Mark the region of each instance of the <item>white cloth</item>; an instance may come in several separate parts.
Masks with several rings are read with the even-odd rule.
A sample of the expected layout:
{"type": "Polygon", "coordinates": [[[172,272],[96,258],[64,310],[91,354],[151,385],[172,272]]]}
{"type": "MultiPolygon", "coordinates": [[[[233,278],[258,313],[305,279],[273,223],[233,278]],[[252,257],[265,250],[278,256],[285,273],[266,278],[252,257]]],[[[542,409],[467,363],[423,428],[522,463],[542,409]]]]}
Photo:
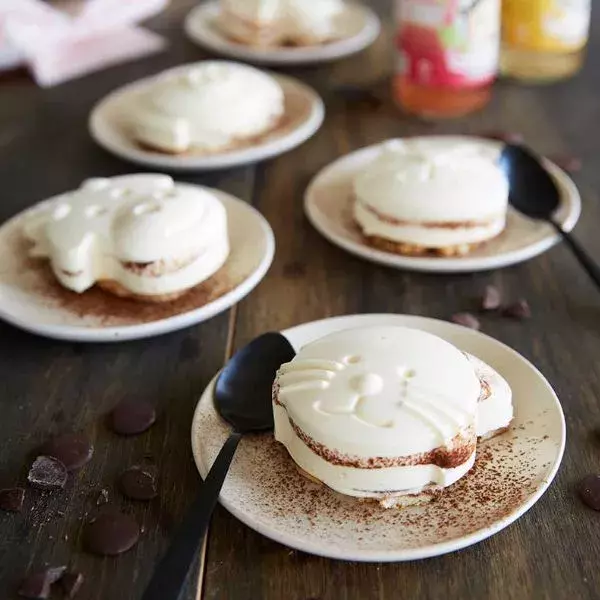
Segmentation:
{"type": "Polygon", "coordinates": [[[157,13],[165,7],[169,0],[86,0],[74,15],[38,0],[0,0],[0,69],[12,68],[21,64],[28,65],[37,83],[42,86],[51,86],[113,64],[161,50],[165,45],[163,38],[151,32],[135,27],[136,23],[157,13]]]}

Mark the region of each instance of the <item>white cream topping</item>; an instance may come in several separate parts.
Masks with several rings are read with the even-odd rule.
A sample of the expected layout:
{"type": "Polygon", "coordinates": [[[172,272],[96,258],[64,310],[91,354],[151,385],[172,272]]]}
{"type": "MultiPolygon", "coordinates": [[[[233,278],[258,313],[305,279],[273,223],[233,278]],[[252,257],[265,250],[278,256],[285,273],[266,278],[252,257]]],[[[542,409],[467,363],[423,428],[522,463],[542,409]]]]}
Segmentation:
{"type": "Polygon", "coordinates": [[[197,187],[177,184],[167,175],[139,174],[86,180],[78,190],[52,198],[27,218],[23,230],[25,237],[34,244],[30,252],[32,256],[49,258],[53,271],[62,285],[76,292],[83,292],[101,280],[116,281],[133,293],[151,295],[183,291],[200,283],[215,273],[224,264],[229,252],[226,211],[220,201],[212,194],[197,187]],[[128,263],[147,264],[157,262],[155,274],[145,275],[128,268],[128,263]]]}
{"type": "Polygon", "coordinates": [[[362,457],[399,457],[432,450],[448,443],[460,432],[474,425],[480,386],[473,368],[463,354],[449,343],[423,331],[401,327],[367,327],[335,333],[304,347],[290,363],[282,365],[278,373],[279,399],[296,425],[314,440],[342,453],[362,457]]]}
{"type": "Polygon", "coordinates": [[[498,430],[508,426],[513,418],[512,390],[506,380],[496,371],[491,367],[476,357],[467,353],[467,357],[474,367],[478,376],[484,378],[490,388],[490,394],[488,398],[479,402],[477,414],[477,433],[478,437],[483,437],[498,430]]]}
{"type": "Polygon", "coordinates": [[[126,118],[133,128],[134,135],[138,141],[169,152],[184,152],[191,149],[214,152],[224,149],[236,142],[259,135],[271,129],[284,114],[284,94],[282,88],[273,77],[254,68],[236,63],[220,61],[205,61],[165,71],[152,79],[140,93],[134,94],[126,118]]]}
{"type": "MultiPolygon", "coordinates": [[[[314,42],[330,39],[335,36],[337,29],[337,20],[343,12],[345,7],[343,0],[221,0],[221,4],[224,9],[223,24],[227,26],[232,17],[243,21],[248,27],[248,35],[256,33],[256,28],[262,29],[281,41],[309,41],[314,42]]],[[[257,31],[264,35],[265,31],[257,31]]]]}
{"type": "Polygon", "coordinates": [[[480,384],[473,367],[463,353],[447,342],[431,334],[410,328],[377,326],[342,331],[330,335],[303,347],[293,360],[279,369],[275,384],[279,405],[274,402],[275,438],[284,444],[295,462],[303,469],[333,489],[352,496],[371,496],[391,491],[413,493],[432,483],[441,486],[449,485],[466,473],[474,461],[474,452],[467,462],[455,468],[442,468],[434,464],[406,465],[377,468],[358,468],[350,464],[340,465],[317,454],[297,435],[292,423],[307,437],[340,457],[358,459],[413,457],[442,447],[452,450],[453,441],[459,434],[474,442],[477,404],[480,392],[480,384]]]}
{"type": "Polygon", "coordinates": [[[431,247],[484,241],[498,234],[504,227],[508,203],[508,181],[496,163],[496,158],[487,147],[474,143],[449,144],[437,139],[422,139],[411,141],[393,140],[384,144],[380,155],[357,175],[354,181],[355,206],[354,211],[356,220],[368,235],[377,235],[393,241],[411,243],[431,247]],[[443,228],[434,226],[439,224],[466,223],[474,227],[443,228]],[[401,222],[392,224],[388,219],[401,222]]]}

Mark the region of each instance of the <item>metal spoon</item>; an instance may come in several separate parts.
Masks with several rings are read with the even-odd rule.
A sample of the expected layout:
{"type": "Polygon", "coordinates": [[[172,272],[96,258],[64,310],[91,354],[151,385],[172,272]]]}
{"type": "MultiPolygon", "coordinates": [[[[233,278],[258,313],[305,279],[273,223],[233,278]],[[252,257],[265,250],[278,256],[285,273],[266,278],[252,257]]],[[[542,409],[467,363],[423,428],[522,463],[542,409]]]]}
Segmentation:
{"type": "Polygon", "coordinates": [[[271,399],[271,390],[277,369],[295,356],[295,351],[288,340],[281,333],[267,333],[257,338],[236,353],[224,368],[217,380],[214,393],[214,401],[217,412],[232,426],[233,431],[223,446],[205,479],[200,492],[175,535],[165,555],[157,566],[143,596],[143,600],[175,600],[179,598],[190,568],[205,534],[236,449],[243,435],[247,433],[269,431],[274,427],[271,399]]]}
{"type": "Polygon", "coordinates": [[[555,213],[560,204],[560,192],[553,178],[543,166],[539,158],[529,150],[519,144],[507,144],[501,153],[500,164],[509,179],[509,203],[520,212],[531,218],[545,221],[551,224],[562,237],[598,288],[600,288],[600,267],[575,238],[556,221],[555,213]]]}

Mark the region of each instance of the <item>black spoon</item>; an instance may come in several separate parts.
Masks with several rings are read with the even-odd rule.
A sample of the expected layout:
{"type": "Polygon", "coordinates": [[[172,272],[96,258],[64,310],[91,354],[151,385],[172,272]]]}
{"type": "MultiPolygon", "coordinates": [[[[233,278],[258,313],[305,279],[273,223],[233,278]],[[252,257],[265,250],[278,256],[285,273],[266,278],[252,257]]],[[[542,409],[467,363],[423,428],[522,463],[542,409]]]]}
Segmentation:
{"type": "Polygon", "coordinates": [[[222,417],[233,427],[233,431],[223,446],[205,479],[200,492],[175,535],[167,552],[156,568],[143,596],[143,600],[177,600],[185,583],[189,569],[196,555],[205,533],[238,444],[244,434],[252,432],[262,432],[274,429],[271,390],[277,369],[295,356],[295,351],[288,340],[281,333],[267,333],[257,338],[236,353],[224,368],[216,382],[214,396],[215,407],[222,417]]]}
{"type": "Polygon", "coordinates": [[[531,218],[545,221],[551,224],[571,249],[578,260],[599,289],[600,287],[600,268],[597,264],[580,244],[569,232],[565,231],[560,223],[556,221],[555,213],[560,204],[560,192],[552,176],[543,166],[539,158],[533,153],[521,145],[513,144],[507,144],[502,151],[500,158],[500,164],[509,179],[509,203],[520,212],[531,218]]]}

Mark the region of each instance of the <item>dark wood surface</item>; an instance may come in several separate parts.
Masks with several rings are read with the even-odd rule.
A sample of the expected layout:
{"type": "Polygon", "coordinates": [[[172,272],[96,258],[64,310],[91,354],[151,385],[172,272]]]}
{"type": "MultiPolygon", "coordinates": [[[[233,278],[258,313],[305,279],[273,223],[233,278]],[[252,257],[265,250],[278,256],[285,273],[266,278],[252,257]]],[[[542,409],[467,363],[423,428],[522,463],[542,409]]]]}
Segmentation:
{"type": "MultiPolygon", "coordinates": [[[[189,444],[190,419],[201,391],[233,349],[263,331],[338,314],[361,312],[397,312],[445,318],[464,307],[488,283],[496,283],[508,297],[527,297],[535,314],[526,324],[486,317],[483,329],[531,359],[551,381],[563,402],[568,428],[567,451],[557,480],[539,503],[509,529],[469,549],[445,557],[404,564],[352,564],[318,558],[290,550],[256,534],[219,507],[187,598],[201,597],[211,600],[338,600],[438,598],[542,599],[596,599],[600,597],[600,515],[581,505],[572,488],[582,475],[600,470],[600,296],[563,245],[523,265],[491,273],[451,276],[405,273],[363,262],[326,243],[309,225],[302,214],[302,192],[316,171],[337,157],[362,146],[398,135],[445,132],[475,133],[491,129],[519,130],[540,153],[579,155],[585,167],[576,178],[584,197],[584,216],[575,233],[595,256],[600,257],[598,190],[600,186],[600,110],[600,19],[595,19],[589,60],[583,72],[574,80],[548,88],[498,83],[492,103],[481,113],[455,122],[428,124],[402,116],[387,98],[379,105],[348,103],[331,92],[337,84],[376,82],[391,72],[392,62],[388,31],[365,53],[329,66],[291,69],[291,73],[311,83],[325,96],[328,115],[324,126],[314,138],[296,150],[262,165],[180,178],[222,188],[254,204],[269,219],[277,238],[276,261],[264,282],[236,308],[196,327],[156,339],[112,345],[79,345],[36,338],[0,322],[0,487],[24,483],[29,454],[51,433],[83,429],[95,440],[95,459],[59,494],[28,493],[25,511],[19,515],[0,513],[0,598],[13,598],[21,574],[41,565],[68,563],[86,574],[81,600],[137,600],[157,558],[200,486],[189,444]],[[98,510],[94,502],[99,488],[109,488],[112,503],[137,516],[145,531],[136,549],[116,559],[99,559],[80,552],[81,524],[98,510]],[[142,397],[159,407],[159,421],[148,433],[128,441],[109,434],[102,416],[123,397],[142,397]],[[114,491],[116,474],[150,454],[161,472],[160,497],[146,505],[125,501],[114,491]]],[[[32,203],[78,185],[84,177],[127,173],[136,169],[98,149],[87,136],[86,118],[93,103],[115,87],[175,64],[206,56],[182,37],[181,20],[194,1],[178,0],[151,25],[171,39],[169,51],[47,90],[37,89],[25,75],[0,79],[0,221],[32,203]]],[[[373,2],[390,25],[390,0],[373,2]]]]}

